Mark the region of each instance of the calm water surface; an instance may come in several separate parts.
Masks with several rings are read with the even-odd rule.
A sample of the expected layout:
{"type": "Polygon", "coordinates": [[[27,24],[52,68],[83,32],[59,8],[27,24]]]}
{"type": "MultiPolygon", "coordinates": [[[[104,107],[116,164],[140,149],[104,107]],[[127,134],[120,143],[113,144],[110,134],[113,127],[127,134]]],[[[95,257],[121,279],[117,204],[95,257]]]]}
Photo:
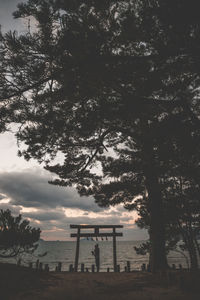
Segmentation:
{"type": "MultiPolygon", "coordinates": [[[[69,271],[69,265],[74,263],[76,244],[75,242],[65,241],[40,241],[39,246],[35,254],[39,254],[47,252],[46,256],[40,258],[40,261],[45,264],[49,264],[50,270],[55,270],[56,265],[60,262],[62,263],[62,271],[69,271]]],[[[135,253],[134,246],[138,246],[142,241],[117,241],[117,262],[120,266],[123,271],[127,261],[130,261],[131,266],[131,270],[140,270],[143,263],[148,263],[148,256],[140,256],[135,253]]],[[[108,266],[112,272],[113,268],[113,256],[112,241],[97,241],[100,249],[100,271],[106,271],[108,266]]],[[[94,256],[90,253],[94,248],[96,241],[84,241],[86,240],[80,242],[79,265],[80,270],[80,264],[83,263],[90,269],[92,264],[94,264],[94,256]]],[[[175,252],[171,252],[168,258],[169,264],[176,264],[177,266],[181,263],[183,267],[187,267],[185,259],[179,254],[175,252]]],[[[22,260],[22,264],[27,265],[31,261],[34,263],[37,259],[36,255],[22,260]]],[[[11,262],[14,262],[13,258],[11,262]]]]}

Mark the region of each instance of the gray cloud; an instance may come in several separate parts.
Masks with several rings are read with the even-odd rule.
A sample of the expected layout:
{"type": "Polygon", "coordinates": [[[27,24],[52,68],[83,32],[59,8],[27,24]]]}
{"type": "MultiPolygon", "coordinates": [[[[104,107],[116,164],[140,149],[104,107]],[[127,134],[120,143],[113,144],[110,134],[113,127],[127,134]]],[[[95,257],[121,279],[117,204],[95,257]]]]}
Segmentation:
{"type": "Polygon", "coordinates": [[[20,213],[22,207],[29,208],[30,212],[26,212],[26,210],[22,213],[24,218],[29,218],[31,221],[31,226],[40,227],[42,231],[42,237],[46,239],[69,239],[71,231],[69,224],[120,224],[124,225],[124,235],[123,239],[128,239],[135,240],[147,238],[147,233],[137,228],[131,224],[129,224],[133,217],[132,213],[123,215],[124,209],[122,206],[118,206],[113,212],[108,209],[104,210],[96,205],[93,198],[81,197],[77,194],[76,190],[72,188],[64,188],[48,184],[51,174],[38,167],[17,172],[1,172],[0,175],[0,209],[10,209],[13,214],[16,215],[20,213]],[[6,197],[10,199],[10,203],[1,203],[6,197]],[[64,211],[65,207],[71,209],[68,216],[68,211],[64,211]],[[36,210],[31,211],[32,208],[36,208],[36,210]],[[90,214],[95,212],[95,215],[90,214]]]}
{"type": "Polygon", "coordinates": [[[3,31],[14,30],[21,30],[21,21],[19,20],[14,20],[12,14],[17,8],[17,4],[21,2],[25,2],[26,1],[14,0],[0,0],[0,23],[2,26],[3,31]]]}
{"type": "Polygon", "coordinates": [[[66,219],[66,215],[65,215],[63,210],[62,210],[56,209],[58,210],[40,210],[36,212],[24,212],[23,215],[24,218],[29,218],[40,221],[52,221],[66,219]]]}
{"type": "Polygon", "coordinates": [[[0,201],[6,198],[5,197],[5,196],[1,194],[0,195],[0,201]]]}
{"type": "Polygon", "coordinates": [[[103,210],[94,203],[93,197],[80,197],[74,188],[68,188],[60,187],[48,184],[48,180],[51,179],[49,174],[46,172],[42,172],[40,168],[33,169],[29,169],[24,171],[19,172],[5,173],[0,173],[0,192],[7,195],[11,199],[10,203],[14,205],[20,205],[26,207],[44,207],[53,208],[57,207],[76,208],[97,212],[103,210]]]}

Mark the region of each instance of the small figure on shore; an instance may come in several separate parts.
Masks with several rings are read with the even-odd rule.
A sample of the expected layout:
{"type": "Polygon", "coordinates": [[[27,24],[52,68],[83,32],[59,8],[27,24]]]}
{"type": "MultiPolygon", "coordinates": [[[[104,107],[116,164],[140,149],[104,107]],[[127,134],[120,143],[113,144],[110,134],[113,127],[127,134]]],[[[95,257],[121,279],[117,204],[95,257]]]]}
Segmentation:
{"type": "Polygon", "coordinates": [[[141,271],[146,271],[146,264],[144,262],[141,266],[141,271]]]}
{"type": "Polygon", "coordinates": [[[99,272],[100,266],[100,250],[98,244],[96,244],[94,250],[93,252],[92,250],[92,254],[95,258],[95,262],[97,270],[97,272],[99,272]]]}

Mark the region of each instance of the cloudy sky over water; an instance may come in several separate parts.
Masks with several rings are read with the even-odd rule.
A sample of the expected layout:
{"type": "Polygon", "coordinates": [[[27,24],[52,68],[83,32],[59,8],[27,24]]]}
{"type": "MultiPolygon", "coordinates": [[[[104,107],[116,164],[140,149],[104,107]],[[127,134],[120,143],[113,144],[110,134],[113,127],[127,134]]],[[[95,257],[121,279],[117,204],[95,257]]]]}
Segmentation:
{"type": "MultiPolygon", "coordinates": [[[[120,224],[124,225],[123,231],[124,235],[123,239],[128,240],[139,240],[147,238],[147,234],[136,227],[134,221],[137,217],[135,212],[128,212],[121,206],[108,209],[102,209],[95,204],[93,198],[84,197],[80,197],[75,189],[59,187],[48,184],[48,181],[52,179],[52,174],[46,171],[35,161],[26,162],[23,158],[17,157],[17,147],[14,135],[12,131],[0,135],[0,208],[5,209],[9,208],[13,214],[17,214],[22,213],[24,217],[30,220],[32,226],[40,227],[42,230],[42,238],[49,240],[70,240],[70,233],[69,224],[120,224]]],[[[23,32],[25,23],[23,20],[13,20],[12,14],[20,0],[0,0],[0,22],[3,32],[7,31],[11,29],[23,32]]]]}

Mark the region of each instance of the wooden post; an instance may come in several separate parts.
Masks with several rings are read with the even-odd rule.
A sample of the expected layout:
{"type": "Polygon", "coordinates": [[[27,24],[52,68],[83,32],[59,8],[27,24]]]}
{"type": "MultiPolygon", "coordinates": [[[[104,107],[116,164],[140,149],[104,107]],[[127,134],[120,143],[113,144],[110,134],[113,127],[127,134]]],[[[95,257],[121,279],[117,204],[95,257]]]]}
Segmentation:
{"type": "Polygon", "coordinates": [[[78,228],[77,234],[77,238],[76,249],[75,262],[74,271],[76,272],[78,271],[78,267],[79,253],[80,239],[80,228],[78,228]]]}
{"type": "Polygon", "coordinates": [[[176,265],[174,264],[172,264],[172,269],[175,270],[176,270],[176,265]]]}
{"type": "Polygon", "coordinates": [[[41,261],[39,264],[39,270],[42,270],[43,267],[43,263],[41,261]]]}
{"type": "Polygon", "coordinates": [[[37,259],[36,264],[36,269],[40,268],[39,267],[39,259],[37,259]]]}
{"type": "Polygon", "coordinates": [[[113,266],[114,272],[117,272],[117,261],[116,246],[116,239],[115,232],[115,228],[113,228],[113,266]]]}
{"type": "Polygon", "coordinates": [[[49,265],[47,264],[45,264],[45,271],[48,272],[49,272],[49,265]]]}
{"type": "Polygon", "coordinates": [[[84,272],[84,263],[82,263],[81,266],[81,272],[84,272]]]}
{"type": "Polygon", "coordinates": [[[127,272],[130,272],[130,261],[127,261],[127,272]]]}
{"type": "Polygon", "coordinates": [[[69,272],[73,272],[73,264],[70,264],[69,267],[69,272]]]}
{"type": "Polygon", "coordinates": [[[60,262],[58,262],[58,267],[57,268],[58,272],[61,272],[62,267],[62,263],[60,262]]]}

